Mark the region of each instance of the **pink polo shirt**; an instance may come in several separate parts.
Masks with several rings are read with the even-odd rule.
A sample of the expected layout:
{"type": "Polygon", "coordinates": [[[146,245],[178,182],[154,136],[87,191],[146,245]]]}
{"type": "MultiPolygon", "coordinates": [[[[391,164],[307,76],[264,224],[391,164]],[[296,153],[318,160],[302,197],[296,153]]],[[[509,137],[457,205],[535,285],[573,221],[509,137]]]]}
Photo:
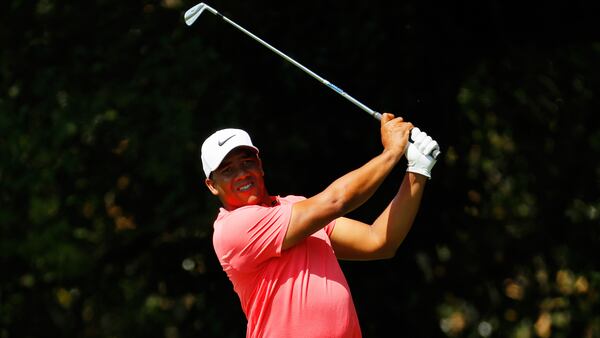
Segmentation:
{"type": "Polygon", "coordinates": [[[348,284],[332,249],[329,237],[336,222],[329,224],[290,249],[282,251],[282,246],[291,214],[292,204],[305,198],[297,196],[287,196],[278,199],[280,204],[272,207],[258,206],[244,206],[230,212],[222,208],[214,224],[213,245],[219,260],[240,299],[242,308],[247,318],[247,337],[288,338],[346,337],[350,338],[361,337],[360,327],[348,284]]]}

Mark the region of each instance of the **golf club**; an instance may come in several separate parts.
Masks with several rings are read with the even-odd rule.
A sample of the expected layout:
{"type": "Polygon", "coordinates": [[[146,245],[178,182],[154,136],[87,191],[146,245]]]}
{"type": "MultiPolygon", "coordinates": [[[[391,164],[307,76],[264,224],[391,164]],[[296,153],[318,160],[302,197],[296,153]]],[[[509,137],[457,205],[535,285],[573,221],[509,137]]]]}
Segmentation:
{"type": "MultiPolygon", "coordinates": [[[[217,16],[252,38],[308,74],[336,92],[365,111],[378,120],[381,120],[382,115],[354,98],[341,89],[304,66],[266,42],[223,15],[213,8],[201,2],[187,10],[184,15],[184,19],[187,25],[190,26],[194,23],[204,10],[207,10],[217,16]]],[[[431,156],[436,159],[440,153],[439,149],[434,149],[431,156]]]]}

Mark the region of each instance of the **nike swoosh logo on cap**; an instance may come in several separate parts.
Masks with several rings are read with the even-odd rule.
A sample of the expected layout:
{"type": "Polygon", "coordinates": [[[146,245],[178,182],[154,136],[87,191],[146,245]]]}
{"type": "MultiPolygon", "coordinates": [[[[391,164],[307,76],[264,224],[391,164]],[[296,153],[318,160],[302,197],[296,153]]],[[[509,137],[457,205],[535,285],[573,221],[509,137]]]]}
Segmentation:
{"type": "Polygon", "coordinates": [[[232,135],[225,139],[221,141],[218,141],[218,145],[221,146],[223,146],[227,141],[235,136],[235,134],[232,135]]]}

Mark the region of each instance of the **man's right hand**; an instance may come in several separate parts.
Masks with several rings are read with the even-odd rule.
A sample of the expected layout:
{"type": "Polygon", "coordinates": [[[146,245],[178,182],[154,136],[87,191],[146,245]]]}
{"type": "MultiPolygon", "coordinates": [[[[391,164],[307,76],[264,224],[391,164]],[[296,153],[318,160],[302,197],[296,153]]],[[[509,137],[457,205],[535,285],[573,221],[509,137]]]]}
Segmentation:
{"type": "Polygon", "coordinates": [[[409,142],[410,132],[413,127],[412,123],[406,121],[405,123],[401,116],[396,118],[393,114],[387,113],[383,113],[381,120],[381,133],[382,143],[385,150],[397,152],[400,157],[406,152],[409,142]]]}

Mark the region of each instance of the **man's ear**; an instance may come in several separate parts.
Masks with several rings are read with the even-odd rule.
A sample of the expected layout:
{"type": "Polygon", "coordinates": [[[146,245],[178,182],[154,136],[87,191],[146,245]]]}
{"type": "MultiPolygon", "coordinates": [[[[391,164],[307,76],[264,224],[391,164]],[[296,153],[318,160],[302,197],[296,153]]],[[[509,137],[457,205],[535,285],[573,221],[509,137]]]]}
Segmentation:
{"type": "Polygon", "coordinates": [[[206,178],[205,180],[205,184],[213,195],[218,196],[218,191],[215,185],[214,181],[209,178],[206,178]]]}

